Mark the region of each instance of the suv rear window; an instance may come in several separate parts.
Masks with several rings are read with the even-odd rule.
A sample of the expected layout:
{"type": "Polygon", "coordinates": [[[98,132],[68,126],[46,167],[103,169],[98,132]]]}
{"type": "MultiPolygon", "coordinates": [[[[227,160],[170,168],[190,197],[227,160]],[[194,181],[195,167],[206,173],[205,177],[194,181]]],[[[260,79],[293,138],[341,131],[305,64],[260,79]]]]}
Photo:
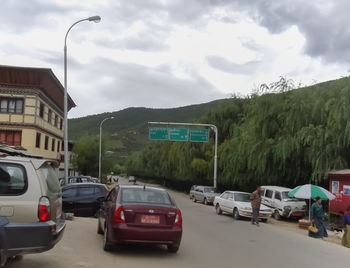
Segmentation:
{"type": "Polygon", "coordinates": [[[166,204],[171,205],[173,204],[167,192],[160,190],[151,189],[130,188],[124,188],[121,192],[121,198],[122,202],[129,203],[149,203],[166,204]]]}
{"type": "Polygon", "coordinates": [[[25,170],[23,166],[15,164],[5,163],[0,163],[0,195],[18,195],[22,194],[26,191],[27,187],[27,178],[25,170]]]}

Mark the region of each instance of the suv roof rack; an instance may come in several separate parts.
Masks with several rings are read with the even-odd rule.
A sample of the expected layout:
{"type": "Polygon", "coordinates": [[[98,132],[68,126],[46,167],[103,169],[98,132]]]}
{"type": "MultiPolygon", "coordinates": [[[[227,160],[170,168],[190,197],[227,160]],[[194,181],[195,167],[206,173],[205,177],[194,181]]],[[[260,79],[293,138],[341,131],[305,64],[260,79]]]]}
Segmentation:
{"type": "Polygon", "coordinates": [[[43,157],[35,155],[33,155],[27,152],[24,148],[16,146],[10,146],[3,143],[0,143],[0,155],[1,157],[8,156],[22,156],[32,158],[42,159],[43,157]]]}

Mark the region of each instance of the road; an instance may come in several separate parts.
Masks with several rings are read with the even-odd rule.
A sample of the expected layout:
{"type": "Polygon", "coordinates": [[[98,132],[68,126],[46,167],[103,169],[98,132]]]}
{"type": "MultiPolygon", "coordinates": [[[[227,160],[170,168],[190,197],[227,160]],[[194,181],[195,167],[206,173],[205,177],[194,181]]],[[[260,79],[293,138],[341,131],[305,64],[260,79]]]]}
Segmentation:
{"type": "Polygon", "coordinates": [[[295,233],[269,224],[251,225],[249,221],[237,221],[227,215],[218,216],[212,206],[207,206],[190,201],[187,195],[170,191],[183,213],[184,229],[182,244],[177,254],[168,253],[165,247],[159,246],[125,246],[111,253],[104,252],[102,248],[102,237],[96,233],[97,219],[85,218],[77,218],[73,221],[67,221],[67,227],[63,239],[54,249],[41,254],[25,255],[22,260],[9,262],[5,267],[10,268],[42,268],[115,267],[142,267],[146,268],[169,267],[179,268],[184,267],[264,267],[272,268],[305,267],[344,267],[349,264],[350,250],[335,244],[311,238],[299,233],[295,233]]]}

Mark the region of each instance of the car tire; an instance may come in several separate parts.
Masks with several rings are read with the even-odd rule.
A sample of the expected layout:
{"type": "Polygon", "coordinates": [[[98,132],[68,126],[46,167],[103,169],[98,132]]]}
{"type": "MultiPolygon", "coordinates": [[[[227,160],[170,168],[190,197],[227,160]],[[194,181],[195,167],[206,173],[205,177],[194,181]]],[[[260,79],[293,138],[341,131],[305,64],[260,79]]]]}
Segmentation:
{"type": "Polygon", "coordinates": [[[209,201],[208,203],[207,198],[204,198],[203,202],[205,205],[209,205],[209,201]]]}
{"type": "Polygon", "coordinates": [[[178,249],[179,251],[179,246],[181,245],[167,245],[168,252],[173,253],[177,253],[178,249]]]}
{"type": "Polygon", "coordinates": [[[111,251],[112,247],[112,245],[110,241],[109,242],[108,233],[108,229],[106,225],[104,232],[103,243],[103,247],[104,251],[111,251]]]}
{"type": "Polygon", "coordinates": [[[195,202],[197,201],[195,197],[195,195],[193,198],[193,202],[197,203],[195,202]]]}
{"type": "Polygon", "coordinates": [[[233,213],[233,217],[235,220],[239,220],[240,218],[239,212],[237,208],[234,208],[233,213]]]}
{"type": "Polygon", "coordinates": [[[219,215],[223,214],[222,213],[222,211],[219,204],[217,204],[215,208],[216,208],[216,213],[219,215]]]}
{"type": "Polygon", "coordinates": [[[103,230],[101,226],[100,220],[98,219],[97,234],[102,234],[100,235],[104,234],[103,230]]]}
{"type": "Polygon", "coordinates": [[[277,210],[276,210],[273,215],[274,218],[279,221],[280,219],[281,221],[281,216],[277,210]]]}

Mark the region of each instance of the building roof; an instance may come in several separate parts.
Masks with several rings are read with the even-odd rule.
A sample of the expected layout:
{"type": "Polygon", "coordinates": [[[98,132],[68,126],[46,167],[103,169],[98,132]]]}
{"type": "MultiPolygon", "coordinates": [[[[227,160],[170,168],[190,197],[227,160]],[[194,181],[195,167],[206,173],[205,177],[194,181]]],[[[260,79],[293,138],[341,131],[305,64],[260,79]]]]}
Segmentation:
{"type": "Polygon", "coordinates": [[[345,169],[343,170],[338,170],[330,172],[327,174],[336,175],[350,175],[350,169],[345,169]]]}
{"type": "MultiPolygon", "coordinates": [[[[0,65],[0,85],[11,87],[21,87],[40,88],[60,109],[64,110],[64,88],[51,69],[47,68],[21,67],[16,66],[12,66],[0,65]]],[[[68,110],[76,106],[76,105],[68,94],[68,110]]]]}
{"type": "Polygon", "coordinates": [[[292,189],[290,188],[278,186],[261,186],[261,188],[272,190],[281,191],[291,191],[292,189]]]}

